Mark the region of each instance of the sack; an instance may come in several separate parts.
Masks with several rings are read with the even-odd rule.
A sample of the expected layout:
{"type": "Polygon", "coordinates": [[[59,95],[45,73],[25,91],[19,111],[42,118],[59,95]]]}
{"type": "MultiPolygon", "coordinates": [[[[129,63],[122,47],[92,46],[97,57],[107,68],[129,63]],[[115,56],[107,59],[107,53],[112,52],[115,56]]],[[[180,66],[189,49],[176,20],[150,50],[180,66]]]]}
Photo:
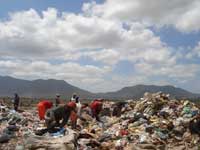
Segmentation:
{"type": "Polygon", "coordinates": [[[0,143],[6,143],[11,139],[9,135],[5,134],[4,134],[0,136],[0,143]]]}

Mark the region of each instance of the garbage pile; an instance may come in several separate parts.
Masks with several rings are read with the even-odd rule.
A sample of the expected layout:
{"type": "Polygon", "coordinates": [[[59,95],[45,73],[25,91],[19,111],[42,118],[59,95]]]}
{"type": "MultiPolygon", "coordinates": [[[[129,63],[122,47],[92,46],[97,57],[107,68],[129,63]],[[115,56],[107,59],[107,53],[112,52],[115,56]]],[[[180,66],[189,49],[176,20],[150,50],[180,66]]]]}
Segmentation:
{"type": "MultiPolygon", "coordinates": [[[[79,146],[80,144],[81,149],[87,149],[88,145],[93,149],[112,149],[123,150],[146,149],[193,149],[191,148],[197,149],[198,148],[200,129],[200,123],[199,108],[195,104],[188,101],[179,101],[170,99],[169,95],[160,92],[152,94],[150,93],[145,93],[143,98],[138,101],[127,101],[127,105],[124,105],[121,111],[121,116],[114,117],[104,116],[101,117],[103,124],[95,122],[88,122],[88,126],[84,128],[81,132],[87,138],[81,137],[78,141],[79,146]]],[[[111,107],[116,108],[114,103],[111,107]]]]}
{"type": "Polygon", "coordinates": [[[88,108],[83,108],[80,119],[77,122],[77,130],[72,130],[70,126],[68,126],[53,133],[45,133],[40,136],[36,135],[37,131],[45,128],[44,121],[40,121],[36,110],[32,110],[28,112],[22,112],[20,113],[12,111],[8,109],[0,113],[0,149],[15,149],[19,150],[34,149],[44,149],[81,150],[130,150],[153,149],[179,149],[198,149],[200,140],[199,136],[200,132],[200,114],[198,106],[193,103],[188,101],[171,99],[169,95],[160,92],[156,93],[145,93],[143,98],[137,101],[130,100],[123,102],[104,102],[104,107],[101,113],[100,122],[97,121],[91,117],[88,108]]]}
{"type": "Polygon", "coordinates": [[[36,132],[42,130],[40,129],[45,129],[45,122],[40,120],[38,116],[38,113],[36,109],[21,112],[17,112],[13,110],[8,109],[5,105],[3,110],[0,113],[0,149],[5,150],[17,150],[38,149],[68,149],[66,150],[74,149],[74,143],[76,133],[72,130],[68,129],[60,129],[56,131],[53,133],[48,133],[42,135],[44,136],[38,136],[36,132]]]}

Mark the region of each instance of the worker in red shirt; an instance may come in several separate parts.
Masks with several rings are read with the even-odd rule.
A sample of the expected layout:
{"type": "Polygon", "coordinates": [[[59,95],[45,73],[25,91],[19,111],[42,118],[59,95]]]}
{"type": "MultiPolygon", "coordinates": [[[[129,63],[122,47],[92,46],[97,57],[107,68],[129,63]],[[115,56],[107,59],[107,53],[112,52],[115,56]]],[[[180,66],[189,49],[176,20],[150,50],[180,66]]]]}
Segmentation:
{"type": "Polygon", "coordinates": [[[95,99],[91,104],[90,106],[92,114],[92,117],[96,119],[98,121],[100,121],[99,116],[99,115],[102,110],[103,103],[103,99],[95,99]]]}
{"type": "Polygon", "coordinates": [[[77,117],[77,112],[76,107],[77,109],[76,103],[72,101],[71,101],[67,103],[67,107],[68,105],[71,109],[72,107],[72,110],[70,116],[71,123],[72,129],[76,129],[77,122],[78,116],[77,117]]]}
{"type": "Polygon", "coordinates": [[[47,100],[42,100],[42,101],[38,103],[37,108],[38,108],[38,112],[40,120],[43,120],[45,116],[45,114],[48,108],[49,110],[53,105],[53,103],[47,100]]]}

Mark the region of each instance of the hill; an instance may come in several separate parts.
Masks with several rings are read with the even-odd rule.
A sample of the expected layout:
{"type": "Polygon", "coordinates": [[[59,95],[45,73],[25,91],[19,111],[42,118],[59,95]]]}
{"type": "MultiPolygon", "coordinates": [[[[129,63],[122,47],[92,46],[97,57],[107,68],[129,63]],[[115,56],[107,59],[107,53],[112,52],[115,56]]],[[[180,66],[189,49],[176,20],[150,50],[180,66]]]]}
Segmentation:
{"type": "Polygon", "coordinates": [[[169,93],[172,97],[177,98],[195,98],[200,97],[200,94],[195,94],[180,88],[177,88],[173,86],[167,86],[145,85],[138,85],[129,87],[125,87],[120,90],[114,92],[100,93],[92,93],[86,90],[81,89],[70,84],[63,80],[58,80],[52,79],[44,80],[40,79],[31,81],[18,79],[12,77],[6,76],[0,76],[0,95],[1,97],[8,96],[12,96],[15,92],[19,94],[20,96],[34,98],[54,98],[56,94],[57,93],[61,94],[63,99],[64,98],[70,98],[72,94],[72,93],[76,92],[82,98],[88,99],[93,98],[98,98],[98,97],[110,99],[137,99],[141,97],[143,97],[144,92],[153,92],[153,93],[161,91],[165,93],[169,93]]]}
{"type": "Polygon", "coordinates": [[[18,79],[6,76],[4,77],[0,76],[0,96],[13,96],[13,95],[15,92],[24,97],[40,98],[44,97],[47,98],[51,98],[55,97],[56,93],[57,93],[61,94],[63,98],[70,98],[72,94],[72,93],[76,92],[77,93],[83,98],[87,98],[91,96],[93,94],[89,92],[76,87],[71,85],[63,80],[56,80],[52,79],[44,80],[40,79],[31,81],[18,79]]]}
{"type": "Polygon", "coordinates": [[[135,85],[137,86],[125,87],[120,90],[115,92],[101,93],[99,96],[101,95],[101,97],[112,99],[116,99],[120,98],[125,99],[137,99],[143,97],[143,95],[145,92],[149,92],[153,93],[161,91],[161,92],[165,93],[169,93],[171,97],[176,98],[195,98],[200,97],[200,94],[195,94],[180,88],[177,88],[173,86],[168,85],[166,86],[147,85],[146,85],[135,85]]]}

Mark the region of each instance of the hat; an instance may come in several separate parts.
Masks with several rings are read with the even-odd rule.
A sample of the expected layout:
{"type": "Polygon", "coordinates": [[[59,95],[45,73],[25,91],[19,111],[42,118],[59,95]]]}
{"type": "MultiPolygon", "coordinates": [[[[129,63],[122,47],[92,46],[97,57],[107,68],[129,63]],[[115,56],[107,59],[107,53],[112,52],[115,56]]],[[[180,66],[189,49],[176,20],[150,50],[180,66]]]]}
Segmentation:
{"type": "Polygon", "coordinates": [[[60,97],[60,94],[57,93],[56,96],[59,97],[60,97]]]}
{"type": "Polygon", "coordinates": [[[102,98],[98,98],[97,101],[102,102],[105,100],[102,98]]]}

